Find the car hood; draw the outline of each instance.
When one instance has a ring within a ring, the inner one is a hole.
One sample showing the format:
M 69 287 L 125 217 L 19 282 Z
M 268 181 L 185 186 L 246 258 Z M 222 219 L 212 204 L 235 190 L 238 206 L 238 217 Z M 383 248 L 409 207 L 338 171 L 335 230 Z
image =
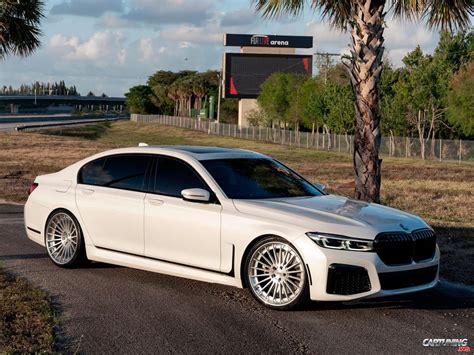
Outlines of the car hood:
M 374 238 L 376 234 L 386 231 L 410 231 L 427 227 L 426 223 L 419 217 L 399 210 L 372 203 L 368 203 L 335 195 L 325 195 L 312 197 L 254 200 L 234 200 L 234 204 L 238 211 L 255 216 L 272 219 L 280 222 L 285 222 L 313 229 L 307 230 L 327 233 L 340 234 L 364 238 Z

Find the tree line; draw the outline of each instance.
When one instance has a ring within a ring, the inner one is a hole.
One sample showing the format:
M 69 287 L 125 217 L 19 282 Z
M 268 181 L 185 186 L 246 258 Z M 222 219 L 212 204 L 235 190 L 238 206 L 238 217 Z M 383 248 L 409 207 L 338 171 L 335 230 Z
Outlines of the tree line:
M 131 113 L 152 114 L 160 114 L 191 117 L 194 112 L 198 112 L 203 108 L 208 106 L 209 99 L 212 95 L 217 100 L 220 72 L 213 70 L 203 72 L 191 71 L 187 70 L 176 72 L 159 70 L 148 78 L 146 85 L 140 85 L 130 88 L 129 92 L 125 94 L 127 107 Z M 238 102 L 234 99 L 222 100 L 221 111 L 221 117 L 223 122 L 232 120 L 232 118 L 237 116 L 237 108 Z
M 460 32 L 454 35 L 444 31 L 433 54 L 425 54 L 419 46 L 403 57 L 403 67 L 395 68 L 386 60 L 381 79 L 381 126 L 382 134 L 392 137 L 400 136 L 417 137 L 422 148 L 422 157 L 425 157 L 424 144 L 431 138 L 453 139 L 458 138 L 474 139 L 474 32 Z M 319 69 L 319 74 L 312 78 L 295 74 L 275 73 L 264 82 L 258 99 L 259 109 L 251 112 L 250 123 L 254 125 L 275 126 L 292 129 L 297 132 L 302 129 L 317 132 L 344 134 L 354 134 L 355 99 L 348 72 L 342 63 Z M 434 140 L 430 149 L 434 150 Z
M 76 96 L 80 96 L 80 94 L 77 90 L 75 85 L 70 86 L 68 87 L 62 79 L 61 81 L 52 83 L 48 82 L 47 83 L 35 81 L 34 83 L 30 84 L 21 84 L 18 88 L 14 88 L 10 85 L 8 87 L 4 85 L 1 89 L 1 95 L 42 95 L 46 95 L 51 96 L 55 95 Z

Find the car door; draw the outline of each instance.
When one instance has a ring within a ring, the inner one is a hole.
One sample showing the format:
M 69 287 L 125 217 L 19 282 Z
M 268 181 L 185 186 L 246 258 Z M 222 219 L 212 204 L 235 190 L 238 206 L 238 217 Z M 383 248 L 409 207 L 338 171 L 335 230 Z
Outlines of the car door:
M 151 188 L 152 192 L 145 197 L 145 255 L 149 257 L 180 264 L 212 270 L 220 270 L 220 235 L 221 205 L 216 201 L 209 203 L 199 203 L 182 200 L 181 191 L 190 188 L 202 188 L 212 192 L 199 175 L 190 165 L 181 160 L 170 157 L 160 156 L 157 161 L 154 184 Z
M 80 170 L 76 190 L 76 203 L 84 226 L 96 247 L 117 251 L 140 255 L 144 254 L 143 218 L 145 193 L 153 159 L 152 155 L 124 154 L 102 158 L 88 163 Z

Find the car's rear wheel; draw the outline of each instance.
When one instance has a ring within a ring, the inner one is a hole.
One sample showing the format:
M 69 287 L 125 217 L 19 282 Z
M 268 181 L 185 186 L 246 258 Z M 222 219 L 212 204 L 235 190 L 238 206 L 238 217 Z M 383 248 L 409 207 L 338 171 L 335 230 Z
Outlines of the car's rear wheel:
M 58 210 L 51 215 L 47 221 L 45 233 L 45 243 L 48 254 L 53 263 L 58 266 L 68 268 L 78 266 L 87 261 L 83 239 L 82 232 L 78 222 L 74 216 L 65 210 Z
M 307 299 L 308 291 L 308 285 L 306 272 L 304 263 L 301 257 L 295 248 L 287 241 L 278 237 L 269 237 L 262 240 L 252 247 L 248 255 L 246 262 L 246 273 L 245 273 L 247 284 L 253 296 L 260 302 L 271 308 L 280 310 L 295 308 Z

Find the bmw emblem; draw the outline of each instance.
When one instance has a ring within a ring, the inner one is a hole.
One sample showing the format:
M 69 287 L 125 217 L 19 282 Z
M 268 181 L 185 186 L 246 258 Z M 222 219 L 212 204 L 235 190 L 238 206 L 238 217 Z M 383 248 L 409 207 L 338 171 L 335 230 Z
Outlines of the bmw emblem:
M 403 230 L 407 231 L 410 229 L 408 227 L 403 224 L 400 224 L 400 226 Z

